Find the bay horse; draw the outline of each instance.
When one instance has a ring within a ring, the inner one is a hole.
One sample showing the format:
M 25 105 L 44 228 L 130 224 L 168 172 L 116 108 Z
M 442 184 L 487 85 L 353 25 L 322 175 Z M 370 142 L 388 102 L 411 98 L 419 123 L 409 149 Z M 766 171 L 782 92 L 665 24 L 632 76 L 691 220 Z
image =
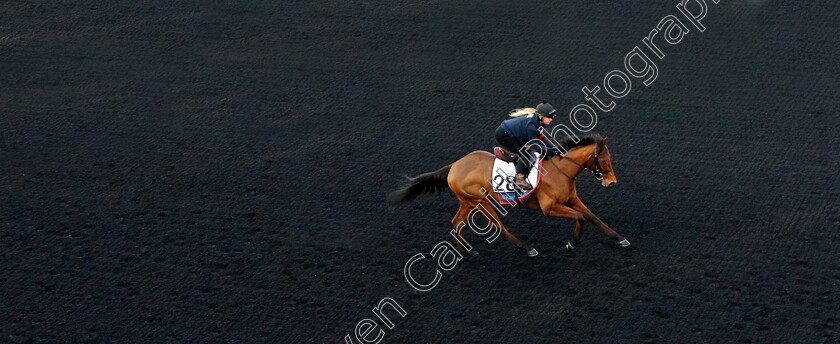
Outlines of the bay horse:
M 577 142 L 568 138 L 554 147 L 555 151 L 549 153 L 543 164 L 544 172 L 539 183 L 532 193 L 526 204 L 528 208 L 539 210 L 546 216 L 569 218 L 575 220 L 576 224 L 572 240 L 567 242 L 566 248 L 572 250 L 581 240 L 583 222 L 589 222 L 600 228 L 608 236 L 617 241 L 621 247 L 629 246 L 630 242 L 608 226 L 586 207 L 576 194 L 575 178 L 583 171 L 587 170 L 594 174 L 603 187 L 614 187 L 618 182 L 613 170 L 611 156 L 606 145 L 607 138 L 594 134 L 579 137 Z M 466 221 L 471 210 L 479 205 L 489 213 L 489 219 L 498 226 L 506 239 L 527 252 L 529 256 L 535 256 L 539 253 L 534 249 L 524 244 L 507 230 L 501 222 L 494 208 L 486 198 L 487 190 L 493 190 L 490 179 L 495 155 L 486 151 L 474 151 L 453 163 L 433 172 L 424 173 L 411 178 L 406 186 L 388 195 L 388 202 L 392 205 L 411 201 L 428 194 L 440 192 L 448 188 L 453 191 L 460 203 L 460 208 L 452 220 L 454 231 L 460 251 L 467 253 L 472 253 L 464 249 L 459 223 Z M 561 146 L 566 154 L 559 153 Z

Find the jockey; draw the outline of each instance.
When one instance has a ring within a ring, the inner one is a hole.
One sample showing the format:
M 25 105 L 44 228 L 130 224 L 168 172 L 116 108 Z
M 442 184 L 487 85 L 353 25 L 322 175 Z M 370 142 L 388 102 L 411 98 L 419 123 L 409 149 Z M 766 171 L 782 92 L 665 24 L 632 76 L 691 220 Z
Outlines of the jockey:
M 539 128 L 550 124 L 555 113 L 555 109 L 544 100 L 535 108 L 515 109 L 510 115 L 514 118 L 503 121 L 497 129 L 495 133 L 495 138 L 502 147 L 512 153 L 521 155 L 516 164 L 516 168 L 515 185 L 523 190 L 528 190 L 532 188 L 530 184 L 526 179 L 526 174 L 530 167 L 530 162 L 537 160 L 530 151 L 532 147 L 541 146 L 541 152 L 549 152 L 542 139 Z M 523 150 L 524 146 L 534 139 L 538 139 L 535 144 Z M 528 154 L 532 156 L 526 158 L 521 154 Z

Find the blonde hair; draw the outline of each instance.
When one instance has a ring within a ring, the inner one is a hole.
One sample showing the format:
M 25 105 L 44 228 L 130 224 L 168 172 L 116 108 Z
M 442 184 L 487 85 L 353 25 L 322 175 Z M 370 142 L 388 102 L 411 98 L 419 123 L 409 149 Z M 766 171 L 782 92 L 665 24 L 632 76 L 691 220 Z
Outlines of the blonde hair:
M 536 109 L 532 107 L 527 107 L 529 108 L 520 108 L 512 110 L 509 114 L 510 117 L 519 117 L 525 115 L 532 114 L 536 113 Z

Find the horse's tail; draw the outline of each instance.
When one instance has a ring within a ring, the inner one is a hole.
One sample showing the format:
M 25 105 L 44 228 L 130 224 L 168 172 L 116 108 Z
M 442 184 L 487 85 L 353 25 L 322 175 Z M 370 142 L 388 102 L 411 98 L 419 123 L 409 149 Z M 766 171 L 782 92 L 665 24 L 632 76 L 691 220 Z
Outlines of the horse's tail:
M 536 113 L 536 108 L 530 107 L 528 108 L 521 108 L 515 109 L 510 111 L 509 116 L 512 117 L 519 117 L 525 115 L 532 114 Z
M 427 195 L 440 192 L 449 188 L 447 180 L 452 164 L 450 164 L 438 170 L 433 172 L 424 173 L 409 179 L 408 184 L 402 188 L 393 192 L 388 195 L 387 200 L 388 204 L 394 205 L 409 202 Z

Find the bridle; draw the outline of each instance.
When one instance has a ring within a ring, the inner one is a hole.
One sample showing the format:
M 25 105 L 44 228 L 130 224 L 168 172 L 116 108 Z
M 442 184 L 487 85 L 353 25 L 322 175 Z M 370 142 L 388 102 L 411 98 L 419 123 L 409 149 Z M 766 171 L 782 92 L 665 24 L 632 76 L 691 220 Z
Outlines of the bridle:
M 570 158 L 567 157 L 563 154 L 558 152 L 557 155 L 561 157 L 561 160 L 566 159 L 585 170 L 586 170 L 593 174 L 598 181 L 604 180 L 604 175 L 609 173 L 614 170 L 612 169 L 605 171 L 602 170 L 598 157 L 598 142 L 594 146 L 593 158 L 586 162 L 586 166 L 579 163 Z M 563 172 L 559 167 L 555 165 L 556 168 L 563 174 L 571 179 L 575 179 Z

